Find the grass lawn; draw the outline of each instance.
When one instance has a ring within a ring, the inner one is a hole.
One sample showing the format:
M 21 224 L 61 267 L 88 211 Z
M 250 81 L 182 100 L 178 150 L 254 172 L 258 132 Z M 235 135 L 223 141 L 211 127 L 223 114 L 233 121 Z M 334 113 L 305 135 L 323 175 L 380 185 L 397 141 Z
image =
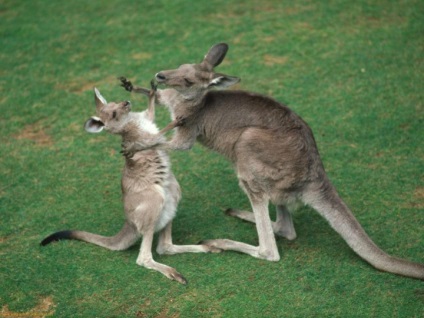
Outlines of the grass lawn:
M 278 238 L 280 262 L 267 262 L 234 252 L 197 255 L 153 256 L 159 261 L 174 267 L 189 280 L 186 286 L 170 281 L 160 274 L 135 265 L 139 244 L 124 252 L 114 252 L 92 245 L 74 241 L 61 242 L 41 248 L 38 242 L 56 230 L 77 229 L 108 235 L 116 233 L 123 224 L 120 187 L 121 158 L 119 137 L 107 134 L 91 135 L 84 131 L 83 122 L 95 113 L 92 88 L 96 86 L 108 100 L 132 100 L 135 111 L 146 108 L 147 98 L 128 94 L 118 86 L 117 77 L 124 75 L 136 83 L 147 86 L 156 72 L 190 62 L 198 62 L 213 44 L 226 41 L 230 46 L 226 61 L 216 70 L 243 78 L 237 88 L 268 94 L 288 105 L 304 118 L 312 127 L 330 179 L 375 242 L 390 254 L 424 263 L 424 2 L 418 0 L 334 1 L 231 1 L 227 0 L 193 1 L 174 0 L 138 1 L 88 1 L 0 0 L 0 317 L 424 317 L 424 282 L 376 271 L 352 252 L 345 243 L 316 212 L 304 206 L 294 215 L 298 238 L 293 242 Z M 225 237 L 257 245 L 256 231 L 253 225 L 225 216 L 222 212 L 229 207 L 249 209 L 248 200 L 239 188 L 232 166 L 220 156 L 197 145 L 191 151 L 171 153 L 173 169 L 183 189 L 183 196 L 174 225 L 174 242 L 182 244 L 192 244 L 204 239 Z M 158 109 L 158 125 L 162 127 L 170 118 L 165 109 Z

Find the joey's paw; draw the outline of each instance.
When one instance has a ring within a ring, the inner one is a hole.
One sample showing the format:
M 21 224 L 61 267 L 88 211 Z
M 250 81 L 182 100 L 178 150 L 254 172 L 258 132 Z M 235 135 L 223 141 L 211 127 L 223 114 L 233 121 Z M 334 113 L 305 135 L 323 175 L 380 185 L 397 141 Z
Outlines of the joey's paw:
M 122 148 L 120 152 L 123 156 L 129 159 L 131 159 L 134 155 L 136 151 L 133 148 L 133 143 L 124 142 L 121 144 Z
M 129 151 L 122 149 L 120 152 L 122 155 L 128 159 L 130 159 L 134 156 L 135 152 L 131 151 Z
M 122 76 L 118 78 L 120 81 L 121 82 L 120 86 L 124 87 L 124 89 L 130 92 L 133 90 L 133 86 L 131 82 L 131 81 L 128 80 L 124 77 Z

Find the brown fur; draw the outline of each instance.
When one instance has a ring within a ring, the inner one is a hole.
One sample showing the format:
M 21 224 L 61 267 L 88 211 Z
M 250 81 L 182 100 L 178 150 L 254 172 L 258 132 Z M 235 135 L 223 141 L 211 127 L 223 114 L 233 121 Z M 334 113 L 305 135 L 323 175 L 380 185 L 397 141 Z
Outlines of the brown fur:
M 267 260 L 276 261 L 280 259 L 274 233 L 293 240 L 296 236 L 289 207 L 298 201 L 305 203 L 316 209 L 345 240 L 352 249 L 361 257 L 379 270 L 424 280 L 424 265 L 392 257 L 378 248 L 365 232 L 350 210 L 341 199 L 327 177 L 311 130 L 301 118 L 287 107 L 269 97 L 244 91 L 212 91 L 212 87 L 226 87 L 238 82 L 238 78 L 214 72 L 213 70 L 224 58 L 228 48 L 226 44 L 221 43 L 212 47 L 200 64 L 183 64 L 178 69 L 163 71 L 156 74 L 156 80 L 170 88 L 157 91 L 157 102 L 166 106 L 170 110 L 172 118 L 184 118 L 184 125 L 178 128 L 173 138 L 164 147 L 168 149 L 190 149 L 197 140 L 207 147 L 225 156 L 234 163 L 240 186 L 248 196 L 254 213 L 230 209 L 227 214 L 256 223 L 259 241 L 259 246 L 252 246 L 244 243 L 223 239 L 205 241 L 204 244 L 225 250 L 234 250 Z M 271 222 L 268 211 L 269 201 L 277 206 L 277 222 Z M 143 147 L 134 142 L 125 150 L 131 152 Z M 136 91 L 143 92 L 140 87 Z
M 139 151 L 125 157 L 125 165 L 123 170 L 121 184 L 126 221 L 121 231 L 113 237 L 107 237 L 82 231 L 63 231 L 55 233 L 43 240 L 41 244 L 45 245 L 60 239 L 75 239 L 95 244 L 113 250 L 121 250 L 126 249 L 135 243 L 138 238 L 143 237 L 137 264 L 160 272 L 169 278 L 184 284 L 188 283 L 186 279 L 172 267 L 154 261 L 151 253 L 154 232 L 160 231 L 157 250 L 159 254 L 170 254 L 190 252 L 219 252 L 219 249 L 206 245 L 174 245 L 172 242 L 171 227 L 181 195 L 180 187 L 170 168 L 169 158 L 165 152 L 154 146 L 165 142 L 163 134 L 169 130 L 173 129 L 178 122 L 172 123 L 159 132 L 153 122 L 154 118 L 154 91 L 149 92 L 150 99 L 148 111 L 138 113 L 130 112 L 130 102 L 112 103 L 107 103 L 95 88 L 95 96 L 97 117 L 93 117 L 86 122 L 85 129 L 90 132 L 100 132 L 103 128 L 112 133 L 121 135 L 123 145 L 137 141 L 150 149 Z

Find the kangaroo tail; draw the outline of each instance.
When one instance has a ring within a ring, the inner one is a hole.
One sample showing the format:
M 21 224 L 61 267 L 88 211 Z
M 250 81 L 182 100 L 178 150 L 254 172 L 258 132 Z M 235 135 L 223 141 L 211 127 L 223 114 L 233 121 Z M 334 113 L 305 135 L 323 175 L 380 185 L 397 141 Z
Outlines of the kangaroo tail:
M 40 244 L 44 246 L 52 242 L 61 240 L 65 239 L 72 240 L 78 240 L 98 245 L 106 248 L 112 250 L 124 250 L 134 244 L 139 237 L 139 235 L 135 227 L 126 221 L 123 227 L 116 235 L 109 237 L 99 235 L 87 232 L 81 231 L 73 231 L 69 230 L 57 232 L 52 234 L 44 239 Z
M 342 237 L 353 250 L 357 254 L 366 261 L 379 270 L 413 278 L 424 280 L 424 265 L 391 256 L 386 253 L 377 246 L 366 233 L 350 210 L 338 195 L 335 188 L 328 182 L 313 190 L 304 195 L 304 202 L 315 209 L 329 222 L 332 228 L 342 236 Z

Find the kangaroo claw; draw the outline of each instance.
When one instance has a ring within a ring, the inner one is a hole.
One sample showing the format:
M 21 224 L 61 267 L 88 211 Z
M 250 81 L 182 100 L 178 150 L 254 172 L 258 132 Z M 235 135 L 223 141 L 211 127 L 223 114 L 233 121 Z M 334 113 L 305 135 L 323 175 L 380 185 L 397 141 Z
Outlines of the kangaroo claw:
M 122 76 L 118 78 L 121 82 L 120 86 L 124 87 L 124 89 L 130 92 L 133 90 L 133 86 L 131 82 L 131 81 L 128 80 L 124 77 Z
M 169 276 L 167 275 L 171 280 L 174 280 L 184 285 L 186 285 L 188 282 L 186 278 L 178 272 L 175 271 L 169 274 Z
M 134 156 L 135 152 L 132 148 L 133 144 L 129 143 L 122 143 L 121 146 L 122 148 L 120 152 L 123 156 L 129 159 L 130 159 Z
M 150 83 L 151 87 L 152 90 L 156 92 L 157 90 L 158 84 L 155 79 L 152 79 Z
M 180 127 L 185 125 L 186 122 L 186 118 L 181 116 L 179 116 L 175 119 L 176 123 L 176 127 Z

